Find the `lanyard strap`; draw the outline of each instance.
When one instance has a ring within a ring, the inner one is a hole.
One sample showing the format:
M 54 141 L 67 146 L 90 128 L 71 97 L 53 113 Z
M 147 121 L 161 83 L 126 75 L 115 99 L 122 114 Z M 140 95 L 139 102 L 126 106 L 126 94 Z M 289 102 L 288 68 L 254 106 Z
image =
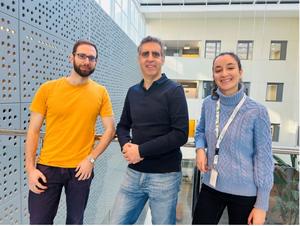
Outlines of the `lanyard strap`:
M 220 144 L 229 126 L 234 119 L 238 112 L 241 107 L 246 99 L 246 95 L 244 93 L 243 97 L 235 108 L 227 122 L 222 130 L 220 134 L 219 133 L 220 115 L 220 100 L 219 98 L 216 104 L 216 118 L 215 129 L 217 140 L 216 147 L 216 151 L 215 155 L 218 155 L 218 151 L 219 151 Z

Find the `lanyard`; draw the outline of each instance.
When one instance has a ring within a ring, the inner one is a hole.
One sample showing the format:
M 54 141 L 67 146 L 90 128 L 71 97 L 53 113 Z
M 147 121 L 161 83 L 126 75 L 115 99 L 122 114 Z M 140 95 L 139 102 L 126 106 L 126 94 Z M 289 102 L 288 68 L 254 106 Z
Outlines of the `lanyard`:
M 217 139 L 217 140 L 213 165 L 216 166 L 218 161 L 218 157 L 220 144 L 229 126 L 232 122 L 246 99 L 246 95 L 244 93 L 243 97 L 233 111 L 224 127 L 219 135 L 220 114 L 220 100 L 219 98 L 216 104 L 216 114 L 215 131 Z

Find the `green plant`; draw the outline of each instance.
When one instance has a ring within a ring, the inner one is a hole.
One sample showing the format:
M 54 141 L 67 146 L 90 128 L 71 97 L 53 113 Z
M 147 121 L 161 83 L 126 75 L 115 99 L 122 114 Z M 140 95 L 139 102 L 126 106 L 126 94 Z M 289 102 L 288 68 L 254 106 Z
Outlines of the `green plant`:
M 274 185 L 271 193 L 275 201 L 275 205 L 271 210 L 271 214 L 275 219 L 277 216 L 277 221 L 269 223 L 294 224 L 299 224 L 299 171 L 295 168 L 285 163 L 282 159 L 277 156 L 274 156 L 275 162 L 276 160 L 274 175 Z M 277 222 L 279 218 L 282 222 Z

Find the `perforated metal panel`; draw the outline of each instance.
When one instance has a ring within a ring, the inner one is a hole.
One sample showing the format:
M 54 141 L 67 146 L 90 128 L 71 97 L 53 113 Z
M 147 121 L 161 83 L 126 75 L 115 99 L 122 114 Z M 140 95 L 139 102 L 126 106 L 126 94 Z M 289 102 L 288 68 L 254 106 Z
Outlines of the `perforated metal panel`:
M 19 152 L 20 142 L 20 138 L 16 136 L 1 136 L 1 151 L 2 149 L 1 158 L 1 190 L 0 197 L 1 205 L 7 202 L 14 197 L 19 193 L 20 182 L 19 177 L 20 169 Z
M 20 223 L 20 218 L 16 217 L 14 209 L 18 207 L 18 212 L 20 212 L 20 206 L 19 208 L 20 199 L 17 203 L 10 200 L 14 199 L 19 193 L 20 189 L 20 137 L 14 136 L 0 136 L 0 151 L 1 149 L 0 158 L 0 211 L 0 224 L 8 224 L 18 222 Z M 1 123 L 1 127 L 8 129 L 16 129 L 20 127 L 19 118 L 19 108 L 18 104 L 0 104 Z M 6 216 L 3 214 L 9 214 Z
M 58 78 L 59 76 L 68 75 L 70 68 L 70 64 L 68 61 L 68 55 L 71 51 L 72 46 L 68 43 L 37 29 L 22 22 L 20 22 L 20 66 L 21 97 L 23 101 L 30 102 L 39 86 L 46 81 Z
M 18 71 L 19 67 L 18 50 L 19 45 L 18 42 L 18 34 L 17 19 L 12 17 L 1 14 L 0 19 L 0 67 L 1 81 L 0 86 L 1 92 L 0 99 L 1 103 L 18 102 L 20 101 L 19 96 L 20 89 L 19 88 L 19 84 Z
M 80 8 L 80 1 L 76 0 L 70 1 L 71 0 L 64 1 L 54 0 L 56 1 L 50 0 L 43 1 L 37 0 L 20 0 L 20 14 L 19 18 L 26 23 L 31 25 L 39 30 L 42 30 L 52 35 L 57 37 L 61 40 L 64 40 L 74 42 L 80 38 L 80 34 L 78 31 L 80 28 L 80 19 L 81 11 L 85 9 Z
M 18 1 L 20 0 L 3 0 L 5 1 L 0 1 L 0 10 L 1 12 L 5 12 L 7 14 L 13 17 L 18 18 L 18 4 L 19 6 Z
M 27 129 L 30 115 L 29 106 L 38 87 L 45 81 L 68 75 L 71 67 L 67 57 L 71 52 L 74 42 L 79 39 L 89 39 L 97 45 L 99 52 L 99 59 L 96 70 L 92 76 L 94 80 L 106 86 L 111 96 L 116 121 L 118 121 L 123 107 L 124 98 L 129 87 L 140 80 L 139 70 L 136 61 L 136 46 L 129 38 L 99 6 L 94 0 L 22 0 L 16 1 L 0 0 L 0 106 L 1 128 L 14 129 Z M 28 189 L 24 167 L 24 146 L 25 138 L 14 136 L 0 136 L 0 224 L 28 224 Z M 92 185 L 84 222 L 90 224 L 109 223 L 110 212 L 123 175 L 126 164 L 120 153 L 120 149 L 118 143 L 113 143 L 101 157 L 97 160 L 95 168 L 95 175 Z M 64 224 L 66 213 L 65 197 L 63 193 L 55 224 Z M 97 133 L 102 133 L 101 123 L 97 122 Z
M 0 224 L 4 224 L 9 225 L 7 224 L 15 225 L 23 223 L 20 217 L 20 205 L 19 203 L 20 197 L 18 194 L 11 199 L 0 206 L 1 210 L 0 219 Z

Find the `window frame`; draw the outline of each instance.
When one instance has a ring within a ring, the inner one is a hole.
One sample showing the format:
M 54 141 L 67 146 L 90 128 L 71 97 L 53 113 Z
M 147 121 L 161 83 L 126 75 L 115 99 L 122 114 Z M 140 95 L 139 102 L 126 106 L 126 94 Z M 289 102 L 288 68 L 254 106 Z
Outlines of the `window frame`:
M 205 51 L 204 58 L 207 59 L 214 59 L 217 55 L 221 53 L 221 40 L 206 40 L 205 43 Z M 209 58 L 207 55 L 207 44 L 215 44 L 214 47 L 214 56 L 212 57 L 210 56 Z M 219 47 L 218 45 L 219 43 Z
M 280 124 L 278 123 L 271 123 L 271 130 L 272 142 L 279 142 L 280 132 Z
M 184 92 L 187 99 L 195 99 L 199 98 L 199 81 L 197 80 L 175 80 L 175 81 L 183 86 Z M 194 94 L 192 94 L 192 96 L 187 95 L 187 94 L 189 90 L 186 89 L 195 89 Z M 197 86 L 195 87 L 190 87 L 192 88 L 184 87 L 184 84 L 194 84 Z
M 265 101 L 270 102 L 282 102 L 283 100 L 283 95 L 284 83 L 278 82 L 269 82 L 267 83 L 266 94 Z M 273 86 L 276 85 L 276 98 L 274 99 L 269 98 L 269 96 L 272 94 L 269 94 L 269 87 L 272 86 Z
M 252 40 L 238 40 L 237 45 L 237 54 L 241 60 L 251 60 L 253 59 L 253 55 L 254 41 Z M 246 47 L 246 58 L 243 58 L 241 54 L 239 53 L 240 47 L 239 49 L 239 44 L 244 44 L 248 45 Z M 252 45 L 251 47 L 249 46 Z
M 287 54 L 287 49 L 288 41 L 286 40 L 271 40 L 270 46 L 269 59 L 269 60 L 273 60 L 277 61 L 279 60 L 283 61 L 281 60 L 286 60 Z M 279 53 L 280 54 L 278 59 L 273 57 L 272 44 L 280 44 L 280 48 Z

